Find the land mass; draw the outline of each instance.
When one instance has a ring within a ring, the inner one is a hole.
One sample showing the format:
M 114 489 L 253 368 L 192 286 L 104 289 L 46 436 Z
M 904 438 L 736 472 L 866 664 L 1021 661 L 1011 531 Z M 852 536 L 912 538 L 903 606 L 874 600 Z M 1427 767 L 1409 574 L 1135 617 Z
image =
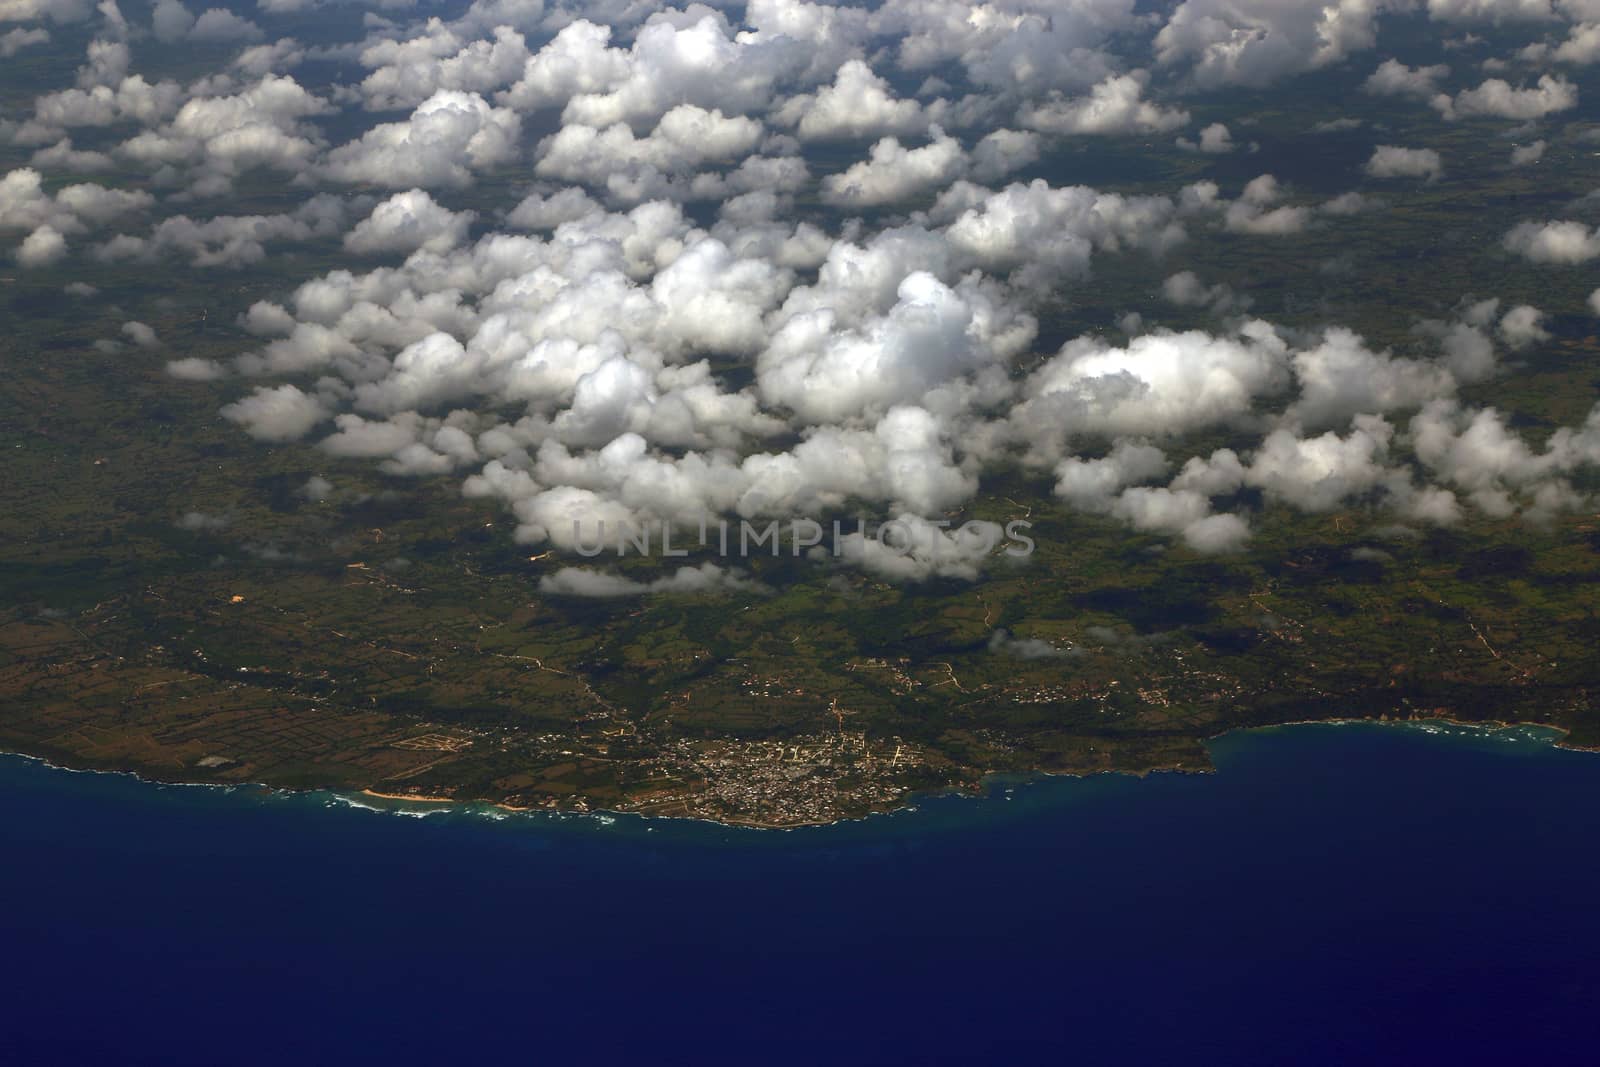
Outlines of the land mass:
M 1204 740 L 1232 728 L 1321 719 L 1404 718 L 1547 723 L 1565 730 L 1572 745 L 1600 744 L 1592 583 L 1600 574 L 1600 553 L 1588 522 L 1544 529 L 1542 550 L 1474 549 L 1463 563 L 1453 537 L 1387 546 L 1387 561 L 1351 563 L 1354 543 L 1302 547 L 1277 562 L 1160 558 L 1144 582 L 1130 567 L 1026 570 L 982 584 L 904 589 L 853 576 L 795 573 L 793 585 L 768 593 L 593 603 L 537 594 L 537 566 L 491 575 L 462 560 L 397 573 L 367 566 L 252 568 L 160 577 L 79 610 L 12 608 L 0 621 L 0 746 L 72 766 L 134 771 L 158 779 L 363 791 L 405 799 L 495 803 L 517 808 L 635 812 L 765 826 L 798 826 L 897 808 L 920 792 L 973 786 L 990 772 L 1083 773 L 1209 767 Z M 1025 611 L 1028 636 L 1006 629 Z M 1081 549 L 1096 533 L 1088 527 L 1072 539 Z

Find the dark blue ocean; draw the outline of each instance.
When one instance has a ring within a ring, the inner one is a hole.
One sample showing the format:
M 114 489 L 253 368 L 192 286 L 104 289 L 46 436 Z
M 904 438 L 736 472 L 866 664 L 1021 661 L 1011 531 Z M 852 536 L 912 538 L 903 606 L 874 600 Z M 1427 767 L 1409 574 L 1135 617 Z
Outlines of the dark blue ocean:
M 69 773 L 17 758 L 0 758 L 0 1063 L 986 1064 L 991 1063 L 1600 1063 L 1600 756 L 1557 750 L 1535 733 L 1319 725 L 1233 735 L 1214 744 L 1218 773 L 999 784 L 986 799 L 931 798 L 912 811 L 829 828 L 779 833 L 626 818 L 509 816 L 451 810 L 419 818 L 361 809 L 327 796 L 153 786 L 122 776 Z

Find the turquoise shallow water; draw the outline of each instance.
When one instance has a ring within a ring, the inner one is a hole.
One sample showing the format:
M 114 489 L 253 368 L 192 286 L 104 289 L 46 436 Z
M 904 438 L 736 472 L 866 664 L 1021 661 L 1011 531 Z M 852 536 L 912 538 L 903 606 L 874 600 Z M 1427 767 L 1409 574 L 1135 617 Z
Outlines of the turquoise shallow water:
M 449 811 L 374 811 L 328 795 L 153 786 L 124 776 L 67 773 L 16 757 L 0 758 L 1 939 L 7 956 L 0 998 L 0 1058 L 7 1062 L 287 1063 L 332 1062 L 959 1063 L 1020 1061 L 1262 1063 L 1593 1062 L 1600 991 L 1600 756 L 1556 750 L 1542 732 L 1364 725 L 1294 727 L 1227 736 L 1213 745 L 1218 774 L 998 782 L 986 798 L 928 798 L 911 811 L 831 827 L 773 834 L 682 822 Z

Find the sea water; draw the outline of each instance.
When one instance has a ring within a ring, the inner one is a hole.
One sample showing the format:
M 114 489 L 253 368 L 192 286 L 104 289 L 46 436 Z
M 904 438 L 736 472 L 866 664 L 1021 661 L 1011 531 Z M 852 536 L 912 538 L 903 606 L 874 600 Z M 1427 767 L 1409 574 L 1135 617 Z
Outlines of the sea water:
M 519 815 L 262 790 L 156 786 L 125 776 L 65 772 L 20 757 L 0 757 L 0 1063 L 147 1063 L 714 1064 L 1595 1062 L 1600 1023 L 1600 755 L 1556 749 L 1547 731 L 1324 724 L 1233 734 L 1212 743 L 1216 773 L 993 782 L 984 796 L 926 798 L 906 812 L 785 833 L 624 816 Z

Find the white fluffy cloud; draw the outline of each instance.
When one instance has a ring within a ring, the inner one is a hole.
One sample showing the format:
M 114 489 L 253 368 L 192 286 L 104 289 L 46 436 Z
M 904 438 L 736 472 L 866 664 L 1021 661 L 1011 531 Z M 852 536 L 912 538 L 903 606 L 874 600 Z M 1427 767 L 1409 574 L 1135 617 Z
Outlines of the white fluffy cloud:
M 157 0 L 152 9 L 152 32 L 159 41 L 170 44 L 181 40 L 189 33 L 195 22 L 195 15 L 179 0 Z
M 1262 86 L 1289 75 L 1327 66 L 1374 46 L 1379 14 L 1390 6 L 1381 0 L 1339 0 L 1329 3 L 1288 0 L 1182 0 L 1159 31 L 1154 40 L 1158 65 L 1185 69 L 1196 84 L 1208 88 L 1229 85 Z
M 1600 458 L 1600 406 L 1591 412 L 1580 429 L 1560 428 L 1550 437 L 1542 453 L 1531 448 L 1507 425 L 1505 417 L 1493 408 L 1468 409 L 1450 401 L 1437 401 L 1424 408 L 1410 423 L 1409 430 L 1417 457 L 1431 472 L 1466 495 L 1473 505 L 1492 516 L 1506 517 L 1523 507 L 1536 515 L 1580 507 L 1584 501 L 1567 482 L 1564 476 L 1581 466 L 1594 466 Z
M 68 238 L 75 237 L 149 209 L 155 200 L 147 193 L 110 189 L 93 183 L 70 184 L 52 195 L 45 191 L 43 176 L 33 168 L 20 168 L 0 177 L 0 236 L 21 235 L 21 241 L 10 254 L 21 267 L 35 269 L 53 266 L 64 260 L 70 251 Z
M 699 566 L 684 566 L 669 574 L 646 582 L 594 569 L 581 567 L 565 567 L 540 579 L 539 591 L 545 595 L 599 598 L 637 597 L 651 594 L 698 595 L 739 592 L 760 594 L 769 590 L 737 572 L 706 563 Z
M 121 158 L 152 168 L 191 168 L 195 192 L 211 196 L 229 191 L 233 177 L 257 166 L 297 172 L 312 162 L 320 147 L 318 135 L 303 120 L 330 112 L 328 103 L 305 89 L 292 78 L 269 74 L 237 91 L 195 96 L 183 104 L 167 124 L 135 135 L 116 149 Z
M 907 148 L 895 137 L 884 138 L 873 146 L 868 159 L 855 163 L 843 173 L 827 177 L 822 184 L 822 195 L 830 203 L 845 208 L 869 208 L 895 204 L 942 188 L 966 172 L 967 158 L 959 142 L 936 126 L 930 129 L 931 142 L 918 148 Z
M 723 16 L 697 5 L 678 18 L 660 17 L 641 27 L 629 49 L 610 48 L 611 29 L 576 22 L 528 60 L 522 79 L 507 92 L 507 101 L 520 109 L 564 105 L 563 120 L 603 128 L 619 122 L 641 123 L 655 120 L 677 105 L 690 104 L 731 114 L 746 114 L 770 106 L 777 85 L 811 67 L 814 54 L 806 41 L 783 35 L 732 33 Z
M 196 17 L 186 36 L 188 40 L 203 43 L 227 43 L 256 41 L 262 37 L 262 31 L 253 22 L 224 8 L 209 8 Z
M 1163 298 L 1179 307 L 1205 307 L 1217 314 L 1223 314 L 1250 306 L 1251 298 L 1237 294 L 1225 282 L 1207 286 L 1193 271 L 1183 271 L 1165 278 L 1162 285 Z
M 251 437 L 267 442 L 285 442 L 302 438 L 316 425 L 327 417 L 328 411 L 317 397 L 306 394 L 294 385 L 285 384 L 274 387 L 258 387 L 253 393 L 221 409 L 221 414 L 227 419 L 240 425 Z
M 952 288 L 926 272 L 908 274 L 898 285 L 896 302 L 882 317 L 874 317 L 860 327 L 845 327 L 834 309 L 817 309 L 792 316 L 757 359 L 757 374 L 762 394 L 769 402 L 787 407 L 807 421 L 836 421 L 867 411 L 919 400 L 940 386 L 999 365 L 1032 337 L 1031 323 L 1009 321 L 985 291 L 974 287 Z
M 1550 339 L 1551 335 L 1544 327 L 1545 316 L 1540 310 L 1529 305 L 1520 305 L 1509 309 L 1499 322 L 1498 331 L 1502 339 L 1513 349 L 1521 349 Z
M 1249 538 L 1249 523 L 1238 515 L 1213 512 L 1209 494 L 1192 487 L 1141 485 L 1166 475 L 1169 466 L 1164 453 L 1148 444 L 1120 441 L 1105 457 L 1087 460 L 1072 456 L 1057 465 L 1055 493 L 1074 509 L 1112 516 L 1141 531 L 1181 537 L 1189 547 L 1206 555 L 1237 551 Z
M 263 260 L 268 244 L 279 242 L 301 242 L 335 236 L 343 230 L 345 219 L 343 203 L 333 197 L 314 197 L 289 214 L 260 216 L 216 216 L 200 221 L 183 214 L 169 216 L 156 225 L 145 238 L 124 232 L 94 248 L 95 258 L 107 263 L 127 261 L 149 262 L 171 254 L 188 256 L 193 266 L 237 268 Z
M 1264 173 L 1246 184 L 1240 197 L 1227 205 L 1223 217 L 1226 228 L 1233 231 L 1261 236 L 1285 236 L 1299 233 L 1306 229 L 1312 219 L 1312 211 L 1309 207 L 1281 204 L 1284 194 L 1276 176 Z
M 1278 151 L 1277 140 L 1211 90 L 1260 85 L 1355 58 L 1367 95 L 1428 102 L 1448 119 L 1532 120 L 1576 108 L 1577 88 L 1543 64 L 1580 62 L 1586 3 L 1540 8 L 1544 0 L 1433 0 L 1425 15 L 1442 23 L 1529 21 L 1546 43 L 1517 57 L 1534 81 L 1459 85 L 1444 64 L 1409 66 L 1379 50 L 1379 31 L 1399 0 L 1188 0 L 1144 13 L 1129 0 L 891 0 L 853 7 L 789 0 L 684 5 L 479 0 L 452 19 L 392 3 L 368 14 L 354 40 L 270 40 L 244 15 L 183 0 L 157 0 L 143 29 L 106 17 L 75 76 L 0 124 L 5 140 L 34 164 L 0 179 L 1 252 L 30 269 L 84 261 L 105 272 L 177 256 L 199 269 L 247 267 L 292 244 L 302 264 L 340 252 L 387 261 L 347 263 L 222 314 L 257 339 L 229 356 L 176 358 L 171 381 L 242 383 L 224 416 L 261 441 L 295 442 L 405 478 L 451 478 L 514 515 L 520 540 L 574 548 L 572 522 L 788 518 L 866 505 L 902 517 L 928 546 L 903 552 L 867 537 L 846 542 L 838 562 L 890 580 L 982 577 L 991 553 L 933 522 L 974 499 L 997 468 L 1053 476 L 1056 501 L 1205 554 L 1241 549 L 1261 508 L 1388 507 L 1409 521 L 1452 521 L 1468 509 L 1557 508 L 1597 431 L 1575 429 L 1534 451 L 1496 420 L 1459 406 L 1462 387 L 1499 373 L 1501 354 L 1544 343 L 1553 327 L 1535 307 L 1479 300 L 1382 351 L 1351 330 L 1299 315 L 1292 329 L 1253 319 L 1245 280 L 1216 259 L 1220 248 L 1247 273 L 1301 245 L 1334 241 L 1344 217 L 1383 206 L 1359 193 L 1309 195 L 1262 173 L 1238 190 L 1172 176 L 1199 170 L 1242 179 L 1229 153 Z M 547 593 L 595 596 L 752 589 L 713 567 L 644 579 L 569 567 L 544 578 Z M 1523 223 L 1504 237 L 1505 249 L 1538 262 L 1577 264 L 1600 256 L 1600 230 L 1563 221 Z M 208 40 L 220 69 L 189 82 L 149 82 L 137 72 L 151 36 L 169 46 Z M 1372 178 L 1439 178 L 1437 150 L 1378 144 L 1364 167 Z M 261 167 L 300 206 L 207 210 Z M 1008 179 L 1073 171 L 1079 160 L 1117 183 L 1104 189 Z M 1153 297 L 1150 307 L 1082 308 L 1100 275 L 1113 292 Z M 1208 332 L 1144 327 L 1185 307 L 1208 315 Z M 31 26 L 0 36 L 0 51 L 50 43 Z M 62 180 L 89 169 L 116 175 L 126 191 Z M 268 0 L 254 19 L 310 8 L 316 0 Z M 156 345 L 153 330 L 128 322 L 123 344 Z M 1493 478 L 1474 481 L 1475 448 L 1492 455 Z M 1124 167 L 1122 156 L 1148 147 L 1162 164 Z M 1086 157 L 1084 136 L 1126 138 Z M 1538 143 L 1516 149 L 1515 165 L 1535 162 Z M 1367 111 L 1412 105 L 1369 98 Z
M 1571 27 L 1568 38 L 1556 47 L 1550 55 L 1556 61 L 1581 66 L 1588 66 L 1600 61 L 1600 11 L 1587 10 L 1586 20 Z
M 1004 541 L 1004 531 L 997 524 L 972 522 L 951 530 L 912 513 L 901 513 L 868 536 L 862 532 L 846 533 L 838 539 L 838 555 L 843 561 L 889 581 L 921 581 L 933 578 L 954 578 L 969 581 L 976 580 Z M 821 547 L 812 550 L 813 558 L 826 558 Z
M 1142 71 L 1129 74 L 1109 77 L 1095 86 L 1087 96 L 1052 99 L 1037 105 L 1026 105 L 1019 114 L 1018 120 L 1022 125 L 1047 133 L 1109 135 L 1166 132 L 1184 125 L 1189 121 L 1189 113 L 1181 109 L 1163 107 L 1143 98 L 1147 80 Z
M 1503 245 L 1509 251 L 1536 263 L 1563 264 L 1580 264 L 1600 256 L 1600 228 L 1593 229 L 1576 221 L 1521 222 L 1504 236 Z
M 407 121 L 377 125 L 357 140 L 331 151 L 324 171 L 336 181 L 400 188 L 464 187 L 472 184 L 478 172 L 513 161 L 517 156 L 520 119 L 511 110 L 493 107 L 475 93 L 442 89 L 418 106 Z
M 11 21 L 22 22 L 47 19 L 59 23 L 76 23 L 88 18 L 93 8 L 91 0 L 0 0 L 0 23 Z
M 425 251 L 438 253 L 447 251 L 461 243 L 475 216 L 471 211 L 453 212 L 439 204 L 424 190 L 414 190 L 396 194 L 380 204 L 346 236 L 343 243 L 346 250 L 359 254 Z
M 1244 417 L 1257 397 L 1277 392 L 1288 384 L 1288 346 L 1268 324 L 1257 321 L 1246 324 L 1237 337 L 1217 337 L 1200 332 L 1146 334 L 1119 348 L 1088 337 L 1071 342 L 1030 377 L 1025 387 L 1026 399 L 1012 418 L 1026 429 L 1025 437 L 1036 444 L 1064 434 L 1168 436 Z
M 139 347 L 150 349 L 160 347 L 161 343 L 154 329 L 146 324 L 136 321 L 130 321 L 123 324 L 121 328 L 121 333 Z
M 1250 465 L 1244 471 L 1244 483 L 1308 511 L 1330 511 L 1354 496 L 1368 491 L 1383 483 L 1389 472 L 1386 463 L 1394 429 L 1379 416 L 1362 416 L 1356 428 L 1342 436 L 1332 430 L 1314 438 L 1299 438 L 1286 429 L 1268 434 Z
M 1337 328 L 1326 331 L 1318 344 L 1293 355 L 1294 372 L 1300 388 L 1300 397 L 1286 412 L 1290 420 L 1316 429 L 1344 424 L 1359 413 L 1380 414 L 1400 409 L 1415 408 L 1433 399 L 1454 394 L 1457 382 L 1447 368 L 1427 361 L 1397 357 L 1387 352 L 1373 352 L 1353 330 Z
M 763 164 L 753 153 L 765 130 L 760 122 L 741 116 L 729 116 L 690 105 L 680 105 L 666 112 L 647 137 L 637 137 L 628 125 L 619 122 L 602 130 L 581 123 L 567 124 L 540 144 L 535 172 L 542 178 L 578 183 L 603 189 L 614 199 L 632 204 L 677 191 L 684 196 L 683 180 L 701 168 L 743 163 L 732 179 L 737 185 L 743 173 Z M 721 186 L 708 192 L 713 196 L 725 191 Z
M 1432 99 L 1439 91 L 1439 82 L 1450 74 L 1450 68 L 1444 64 L 1412 68 L 1392 58 L 1384 61 L 1363 85 L 1364 91 L 1371 94 L 1389 96 L 1410 96 L 1426 100 Z
M 862 139 L 923 132 L 938 115 L 930 116 L 918 101 L 897 98 L 887 82 L 861 60 L 851 60 L 840 67 L 833 82 L 814 93 L 795 96 L 776 112 L 777 122 L 792 127 L 803 141 Z
M 1431 149 L 1418 149 L 1387 145 L 1381 145 L 1376 148 L 1364 167 L 1366 174 L 1376 178 L 1422 178 L 1428 181 L 1437 180 L 1442 173 L 1442 164 L 1438 151 Z
M 1426 7 L 1432 17 L 1441 21 L 1464 23 L 1499 23 L 1525 21 L 1539 22 L 1551 20 L 1557 16 L 1551 0 L 1427 0 Z
M 438 19 L 430 19 L 421 34 L 406 41 L 379 39 L 362 50 L 359 61 L 373 71 L 360 84 L 359 91 L 367 108 L 374 110 L 413 109 L 442 89 L 487 94 L 510 85 L 520 77 L 530 56 L 524 36 L 508 24 L 494 26 L 492 39 L 467 40 Z
M 28 48 L 49 43 L 51 37 L 48 30 L 41 28 L 17 28 L 0 34 L 0 58 L 9 58 Z
M 1206 154 L 1224 154 L 1234 151 L 1237 147 L 1227 126 L 1221 123 L 1213 123 L 1203 128 L 1197 141 L 1191 141 L 1185 138 L 1179 138 L 1176 142 L 1179 148 L 1189 151 L 1194 151 Z
M 1431 104 L 1446 119 L 1485 117 L 1522 120 L 1536 119 L 1575 108 L 1579 100 L 1577 87 L 1562 77 L 1547 74 L 1540 77 L 1535 85 L 1515 87 L 1503 79 L 1490 78 L 1473 89 L 1460 91 L 1453 97 L 1442 93 L 1432 99 Z
M 63 235 L 50 225 L 46 224 L 38 227 L 27 236 L 15 252 L 15 259 L 20 266 L 27 268 L 40 268 L 52 266 L 66 257 L 68 250 L 67 243 Z

